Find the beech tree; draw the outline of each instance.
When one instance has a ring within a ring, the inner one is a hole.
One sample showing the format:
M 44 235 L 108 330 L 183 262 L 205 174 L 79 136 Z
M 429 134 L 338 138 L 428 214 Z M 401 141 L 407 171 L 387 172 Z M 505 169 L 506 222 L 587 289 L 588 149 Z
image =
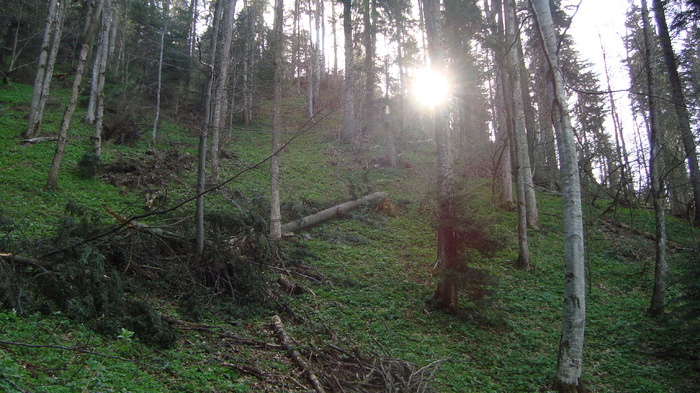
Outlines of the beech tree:
M 355 136 L 354 107 L 354 96 L 353 89 L 354 83 L 353 60 L 352 16 L 352 11 L 351 0 L 342 0 L 343 4 L 343 19 L 344 41 L 345 72 L 344 85 L 342 99 L 343 116 L 342 125 L 343 129 L 342 134 L 342 139 L 347 143 L 352 142 Z
M 59 132 L 58 139 L 53 159 L 50 167 L 46 185 L 47 189 L 57 189 L 58 173 L 66 144 L 68 132 L 74 111 L 77 105 L 82 79 L 89 50 L 97 23 L 102 11 L 103 0 L 92 0 L 87 2 L 87 9 L 85 15 L 85 23 L 81 39 L 81 47 L 75 72 L 71 94 L 69 101 L 64 112 Z
M 50 89 L 50 84 L 63 30 L 63 23 L 67 7 L 69 2 L 65 0 L 58 2 L 58 0 L 51 0 L 49 4 L 44 35 L 39 57 L 37 63 L 37 70 L 28 114 L 29 118 L 27 127 L 22 135 L 26 139 L 36 136 L 40 131 L 44 108 Z
M 661 171 L 660 149 L 662 144 L 656 103 L 658 93 L 655 85 L 653 69 L 651 65 L 651 48 L 652 38 L 649 23 L 647 0 L 642 0 L 641 8 L 642 26 L 644 37 L 644 59 L 647 85 L 646 93 L 649 123 L 649 136 L 650 152 L 649 161 L 651 184 L 651 190 L 655 215 L 656 242 L 655 243 L 656 257 L 653 293 L 649 312 L 653 314 L 660 314 L 664 313 L 665 293 L 665 279 L 667 267 L 666 254 L 666 236 L 664 195 Z
M 283 0 L 275 0 L 274 23 L 272 48 L 274 59 L 274 100 L 273 119 L 272 142 L 272 155 L 270 165 L 270 192 L 271 196 L 270 229 L 270 238 L 277 239 L 281 237 L 281 220 L 279 186 L 279 151 L 281 147 L 282 115 L 281 116 L 282 96 L 282 79 L 283 73 L 282 69 L 283 55 L 283 15 L 284 11 Z
M 557 371 L 554 386 L 559 392 L 584 392 L 582 376 L 583 351 L 586 313 L 583 217 L 576 145 L 564 89 L 564 81 L 557 56 L 557 38 L 554 30 L 549 0 L 531 0 L 531 5 L 542 40 L 544 56 L 549 66 L 547 70 L 554 95 L 551 106 L 553 122 L 559 122 L 561 127 L 555 129 L 560 162 L 560 175 L 563 207 L 564 239 L 564 304 L 562 330 L 559 348 Z

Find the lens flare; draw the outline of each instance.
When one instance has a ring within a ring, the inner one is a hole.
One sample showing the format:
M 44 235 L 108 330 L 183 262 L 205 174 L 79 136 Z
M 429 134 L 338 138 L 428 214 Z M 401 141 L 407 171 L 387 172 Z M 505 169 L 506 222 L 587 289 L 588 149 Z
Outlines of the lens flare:
M 444 75 L 429 69 L 425 69 L 417 73 L 414 79 L 413 90 L 415 96 L 418 102 L 432 109 L 437 106 L 445 103 L 449 93 L 449 85 L 447 79 Z

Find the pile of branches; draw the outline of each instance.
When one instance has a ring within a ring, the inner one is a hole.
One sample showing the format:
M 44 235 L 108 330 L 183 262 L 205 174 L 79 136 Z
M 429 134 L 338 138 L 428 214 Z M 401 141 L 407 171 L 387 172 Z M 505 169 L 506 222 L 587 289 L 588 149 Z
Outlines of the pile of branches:
M 357 351 L 348 351 L 333 345 L 329 346 L 323 350 L 312 355 L 312 360 L 325 389 L 330 392 L 374 392 L 397 393 L 425 393 L 434 391 L 430 388 L 430 383 L 440 366 L 446 359 L 436 360 L 422 367 L 402 359 L 374 354 L 364 354 Z

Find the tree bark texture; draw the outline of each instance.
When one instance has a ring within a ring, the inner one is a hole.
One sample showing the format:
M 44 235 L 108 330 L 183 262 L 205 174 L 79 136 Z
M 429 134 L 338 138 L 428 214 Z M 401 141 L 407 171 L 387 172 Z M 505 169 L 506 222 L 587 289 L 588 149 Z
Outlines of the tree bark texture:
M 355 136 L 354 111 L 354 96 L 353 89 L 354 85 L 353 60 L 352 18 L 351 0 L 343 0 L 343 25 L 344 33 L 345 81 L 342 99 L 343 113 L 343 123 L 342 140 L 347 143 L 352 142 Z
M 548 0 L 533 0 L 531 3 L 542 39 L 545 56 L 551 73 L 548 75 L 551 81 L 554 94 L 553 108 L 559 109 L 555 113 L 559 118 L 553 118 L 554 123 L 558 121 L 561 127 L 557 128 L 557 144 L 560 160 L 560 175 L 562 191 L 564 234 L 564 304 L 562 330 L 559 348 L 557 371 L 554 386 L 559 392 L 583 392 L 582 373 L 586 304 L 585 291 L 584 240 L 581 194 L 576 145 L 566 101 L 563 78 L 556 55 L 557 51 L 557 38 L 554 30 L 550 7 Z
M 223 113 L 226 103 L 227 96 L 226 91 L 229 75 L 231 60 L 230 51 L 233 38 L 233 27 L 235 15 L 235 10 L 236 0 L 226 0 L 224 10 L 223 8 L 224 16 L 222 20 L 223 26 L 222 47 L 218 57 L 219 71 L 216 88 L 213 92 L 214 107 L 212 113 L 211 152 L 210 150 L 211 159 L 210 163 L 211 169 L 211 180 L 217 183 L 219 179 L 220 141 L 220 134 L 225 125 L 225 117 Z
M 279 179 L 279 156 L 281 145 L 282 121 L 281 109 L 282 103 L 282 73 L 283 51 L 283 15 L 284 11 L 283 0 L 275 0 L 275 16 L 273 32 L 274 38 L 274 98 L 273 119 L 272 142 L 272 155 L 270 165 L 270 191 L 271 195 L 270 208 L 270 237 L 273 239 L 280 239 L 282 234 L 281 223 L 280 198 Z
M 387 194 L 384 192 L 375 192 L 359 199 L 343 203 L 302 218 L 292 222 L 285 224 L 281 227 L 282 232 L 292 232 L 310 227 L 338 216 L 345 212 L 372 201 L 379 199 L 386 198 Z
M 74 78 L 71 95 L 63 116 L 55 153 L 49 171 L 46 187 L 49 189 L 56 189 L 58 181 L 58 173 L 66 144 L 67 144 L 67 136 L 73 114 L 77 105 L 78 97 L 79 93 L 88 53 L 97 21 L 101 13 L 103 4 L 103 0 L 93 0 L 88 3 L 88 7 L 82 37 L 82 42 Z
M 455 223 L 453 166 L 446 103 L 436 105 L 433 110 L 432 119 L 432 128 L 435 136 L 437 151 L 436 163 L 437 167 L 437 193 L 438 213 L 437 248 L 438 264 L 443 274 L 433 295 L 433 300 L 437 309 L 448 309 L 454 307 L 457 299 L 454 272 L 458 265 L 456 239 L 454 227 Z M 440 5 L 440 0 L 422 0 L 428 49 L 432 71 L 442 75 L 445 71 L 444 52 L 442 44 Z
M 651 49 L 652 37 L 647 4 L 647 0 L 642 0 L 641 8 L 644 39 L 644 59 L 647 82 L 647 99 L 649 122 L 650 166 L 651 190 L 655 215 L 655 223 L 656 237 L 655 248 L 656 254 L 654 284 L 649 312 L 656 315 L 664 313 L 665 293 L 665 279 L 667 267 L 666 254 L 666 240 L 664 188 L 661 178 L 662 161 L 661 156 L 661 130 L 656 98 L 658 93 L 654 80 L 653 74 Z
M 530 225 L 538 226 L 536 205 L 535 201 L 526 202 L 527 187 L 533 190 L 532 197 L 534 198 L 534 189 L 532 181 L 525 126 L 525 116 L 522 95 L 521 85 L 516 48 L 516 39 L 515 26 L 517 19 L 515 13 L 515 7 L 514 0 L 506 0 L 504 9 L 507 51 L 506 59 L 510 76 L 509 80 L 512 93 L 512 109 L 511 114 L 512 118 L 509 124 L 512 128 L 512 136 L 514 141 L 516 161 L 516 180 L 517 194 L 518 232 L 519 255 L 516 265 L 519 269 L 528 270 L 530 263 L 528 233 L 528 223 L 532 220 L 528 219 L 532 214 L 534 221 Z M 525 178 L 529 178 L 529 184 Z M 533 213 L 529 211 L 533 209 Z
M 46 24 L 46 28 L 38 61 L 32 97 L 30 105 L 28 125 L 22 136 L 26 139 L 32 138 L 40 133 L 44 107 L 50 91 L 50 84 L 53 74 L 53 70 L 57 53 L 59 48 L 68 1 L 62 1 L 58 5 L 56 0 L 52 0 L 49 5 Z

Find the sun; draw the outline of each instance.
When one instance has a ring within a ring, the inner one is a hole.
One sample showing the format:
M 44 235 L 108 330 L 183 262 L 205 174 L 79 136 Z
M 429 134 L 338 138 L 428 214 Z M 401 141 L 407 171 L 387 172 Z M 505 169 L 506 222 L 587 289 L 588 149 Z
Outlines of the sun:
M 446 76 L 429 68 L 426 68 L 419 71 L 414 77 L 413 88 L 413 92 L 418 102 L 432 109 L 436 106 L 445 103 L 449 93 L 449 85 Z

